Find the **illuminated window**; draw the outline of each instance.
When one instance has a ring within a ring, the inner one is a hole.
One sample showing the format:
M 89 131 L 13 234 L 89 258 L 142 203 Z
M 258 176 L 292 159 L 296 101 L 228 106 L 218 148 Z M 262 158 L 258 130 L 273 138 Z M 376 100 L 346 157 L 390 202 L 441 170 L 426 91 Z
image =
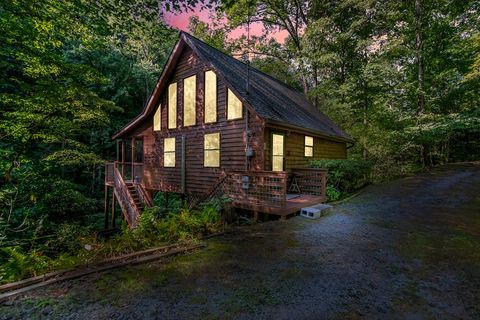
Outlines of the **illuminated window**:
M 220 133 L 213 133 L 211 134 L 204 134 L 204 167 L 220 167 Z
M 205 111 L 204 109 L 205 115 L 205 123 L 212 123 L 217 121 L 217 79 L 215 73 L 212 71 L 206 71 L 205 74 Z
M 313 157 L 313 148 L 314 144 L 313 141 L 313 137 L 309 136 L 305 136 L 305 157 Z
M 284 165 L 283 161 L 284 155 L 284 136 L 279 134 L 273 134 L 272 137 L 272 171 L 284 171 Z
M 169 129 L 176 128 L 177 124 L 176 125 L 177 115 L 177 83 L 173 83 L 169 85 L 168 90 L 168 127 Z
M 242 103 L 233 92 L 229 89 L 228 90 L 228 96 L 227 115 L 227 119 L 230 120 L 242 118 L 243 109 L 242 107 Z
M 190 126 L 196 124 L 196 76 L 194 75 L 184 79 L 183 82 L 184 85 L 183 90 L 184 95 L 183 106 L 183 122 L 184 126 Z
M 175 137 L 171 137 L 173 138 L 165 138 L 164 141 L 164 167 L 175 167 Z
M 154 115 L 153 120 L 153 130 L 156 131 L 161 131 L 161 105 L 159 105 Z

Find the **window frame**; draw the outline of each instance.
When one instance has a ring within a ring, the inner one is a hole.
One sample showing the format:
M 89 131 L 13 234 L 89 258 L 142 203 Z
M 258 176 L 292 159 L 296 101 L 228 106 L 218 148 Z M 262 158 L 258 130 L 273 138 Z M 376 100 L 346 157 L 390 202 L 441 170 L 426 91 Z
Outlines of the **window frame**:
M 177 82 L 173 82 L 168 85 L 167 94 L 167 128 L 170 129 L 175 129 L 177 128 L 178 108 L 178 86 Z M 172 107 L 171 101 L 172 103 L 171 94 L 173 92 L 175 92 L 174 107 Z M 174 85 L 176 89 L 172 92 L 170 88 Z M 172 118 L 172 116 L 173 111 L 174 112 L 174 116 Z
M 311 158 L 315 157 L 314 156 L 314 138 L 313 136 L 309 136 L 305 135 L 304 142 L 304 157 Z M 311 138 L 311 145 L 307 145 L 307 138 Z M 307 155 L 307 149 L 311 148 L 311 155 Z
M 226 108 L 226 119 L 227 121 L 231 121 L 236 120 L 243 119 L 244 108 L 243 103 L 238 97 L 231 89 L 227 87 L 227 91 Z M 232 94 L 240 103 L 241 109 L 240 116 L 238 117 L 233 118 L 229 118 L 229 109 L 230 111 L 229 100 L 230 94 Z
M 271 170 L 274 172 L 281 172 L 285 171 L 285 163 L 286 143 L 286 134 L 281 132 L 272 132 L 271 135 L 271 162 Z M 273 138 L 275 135 L 279 136 L 283 136 L 282 137 L 283 142 L 282 149 L 283 152 L 281 156 L 282 158 L 282 170 L 274 170 L 274 157 L 278 157 L 281 155 L 274 155 L 274 143 Z
M 204 133 L 204 144 L 203 149 L 204 153 L 203 166 L 206 168 L 217 168 L 221 167 L 221 133 L 219 132 L 212 132 L 208 133 Z M 218 165 L 206 165 L 206 156 L 208 151 L 218 151 Z M 206 146 L 206 137 L 210 135 L 217 135 L 218 137 L 218 148 L 214 149 L 213 148 L 207 149 Z
M 176 166 L 176 137 L 167 137 L 163 139 L 163 167 L 168 168 L 175 168 Z M 166 143 L 167 139 L 169 140 L 173 139 L 173 151 L 171 150 L 166 151 Z M 166 165 L 166 155 L 169 154 L 173 154 L 173 165 Z
M 218 122 L 218 78 L 215 72 L 211 69 L 204 72 L 204 102 L 203 119 L 205 124 L 209 124 Z M 214 108 L 215 120 L 213 121 L 207 121 L 207 73 L 209 73 L 210 71 L 214 76 L 215 82 L 213 87 L 215 92 L 215 96 L 214 101 L 215 103 Z
M 161 102 L 158 106 L 158 107 L 154 114 L 153 119 L 153 131 L 161 131 L 162 129 L 162 122 L 161 124 L 162 117 L 161 112 L 162 114 Z M 158 116 L 158 121 L 156 121 L 156 120 Z M 158 124 L 158 129 L 156 125 L 156 124 Z
M 182 104 L 183 110 L 183 117 L 182 121 L 183 127 L 188 127 L 195 126 L 197 123 L 196 115 L 197 115 L 196 108 L 197 110 L 197 77 L 196 73 L 186 77 L 182 79 L 183 91 L 183 106 Z M 192 79 L 190 78 L 194 78 L 193 85 L 194 85 L 193 96 L 193 123 L 187 124 L 185 123 L 186 119 L 185 114 L 186 116 L 186 105 L 185 103 L 186 99 L 185 99 L 187 92 L 185 89 L 185 81 L 188 79 Z

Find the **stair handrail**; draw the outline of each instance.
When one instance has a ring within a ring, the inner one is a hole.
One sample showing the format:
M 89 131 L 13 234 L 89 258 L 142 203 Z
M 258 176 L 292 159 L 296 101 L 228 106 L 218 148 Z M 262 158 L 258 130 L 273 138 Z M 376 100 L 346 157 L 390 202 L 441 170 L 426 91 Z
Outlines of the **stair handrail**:
M 127 222 L 131 228 L 135 228 L 140 214 L 138 207 L 137 207 L 133 198 L 128 190 L 127 186 L 120 173 L 117 167 L 115 165 L 114 170 L 114 191 L 117 198 L 119 202 Z
M 225 171 L 222 170 L 222 171 L 216 182 L 208 190 L 199 197 L 195 198 L 194 200 L 190 202 L 189 208 L 192 209 L 199 204 L 206 201 L 210 200 L 216 193 L 220 187 L 222 187 L 228 176 Z M 223 194 L 225 190 L 221 190 L 222 194 Z
M 142 202 L 145 206 L 149 208 L 153 207 L 153 201 L 150 195 L 145 189 L 141 183 L 134 182 L 134 185 L 138 195 L 139 195 Z

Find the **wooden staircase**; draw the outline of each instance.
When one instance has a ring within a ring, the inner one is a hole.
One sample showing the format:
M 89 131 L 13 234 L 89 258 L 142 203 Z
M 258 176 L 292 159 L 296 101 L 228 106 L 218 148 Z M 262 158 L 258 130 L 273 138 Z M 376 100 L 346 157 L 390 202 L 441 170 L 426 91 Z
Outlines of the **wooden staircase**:
M 125 182 L 116 166 L 113 171 L 113 187 L 114 194 L 120 206 L 125 219 L 130 228 L 134 228 L 137 226 L 138 220 L 145 207 L 152 207 L 152 201 L 148 194 L 140 184 Z
M 137 189 L 135 185 L 132 183 L 126 183 L 126 186 L 135 204 L 135 205 L 139 212 L 139 214 L 144 211 L 145 205 L 137 192 Z

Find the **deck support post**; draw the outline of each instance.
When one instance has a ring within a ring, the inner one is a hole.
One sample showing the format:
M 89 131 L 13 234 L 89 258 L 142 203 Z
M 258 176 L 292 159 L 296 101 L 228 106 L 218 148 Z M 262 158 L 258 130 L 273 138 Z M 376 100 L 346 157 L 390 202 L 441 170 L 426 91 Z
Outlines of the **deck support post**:
M 254 220 L 255 222 L 259 220 L 259 214 L 257 210 L 254 210 Z
M 112 221 L 111 226 L 113 230 L 116 226 L 116 217 L 115 210 L 116 202 L 115 204 L 116 199 L 115 194 L 112 189 Z
M 108 210 L 109 200 L 109 189 L 107 185 L 105 185 L 104 190 L 104 229 L 108 229 L 109 223 L 109 219 L 108 214 L 109 214 Z

